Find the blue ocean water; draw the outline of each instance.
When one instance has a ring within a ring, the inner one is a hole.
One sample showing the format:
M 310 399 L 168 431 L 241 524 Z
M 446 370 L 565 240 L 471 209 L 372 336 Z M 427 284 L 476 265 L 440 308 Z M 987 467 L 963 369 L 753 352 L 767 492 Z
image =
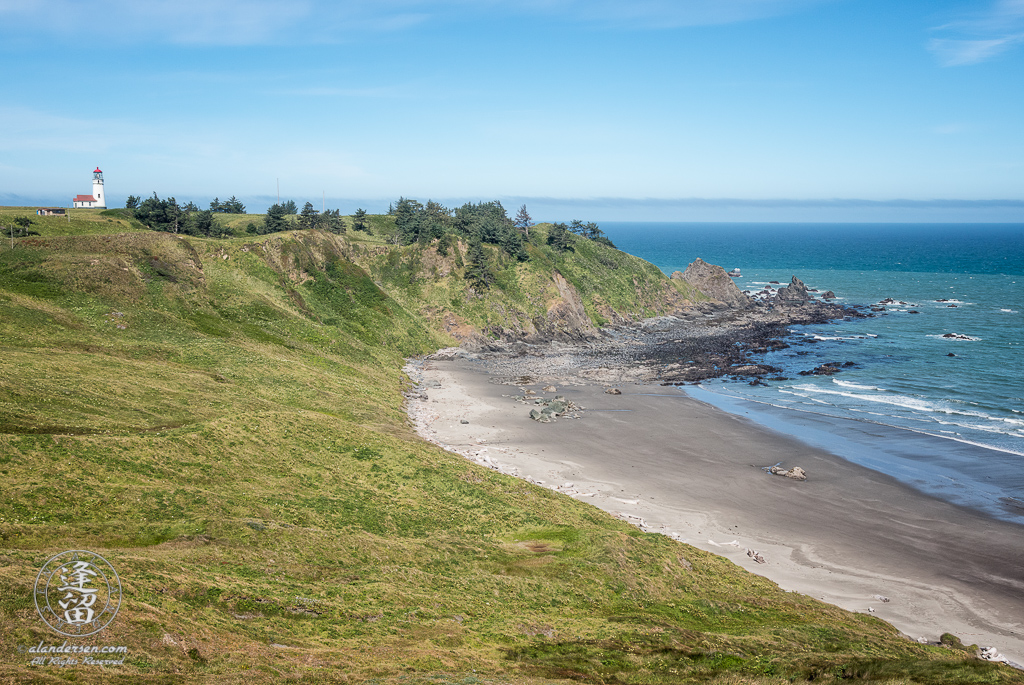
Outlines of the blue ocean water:
M 834 291 L 843 304 L 875 305 L 888 298 L 896 301 L 874 317 L 791 329 L 791 347 L 763 357 L 791 380 L 771 382 L 767 388 L 734 381 L 704 382 L 700 398 L 732 411 L 754 412 L 754 419 L 830 448 L 847 458 L 893 476 L 921 490 L 996 516 L 1024 523 L 1024 225 L 878 224 L 723 224 L 615 222 L 600 225 L 620 249 L 649 260 L 669 275 L 697 258 L 743 272 L 736 285 L 750 291 L 787 284 L 795 274 L 811 288 Z M 888 432 L 838 429 L 843 422 L 832 421 L 832 429 L 810 428 L 799 416 L 851 420 L 862 428 L 876 426 L 897 428 Z M 826 362 L 854 363 L 833 377 L 797 375 Z M 887 449 L 882 443 L 895 441 L 914 449 Z

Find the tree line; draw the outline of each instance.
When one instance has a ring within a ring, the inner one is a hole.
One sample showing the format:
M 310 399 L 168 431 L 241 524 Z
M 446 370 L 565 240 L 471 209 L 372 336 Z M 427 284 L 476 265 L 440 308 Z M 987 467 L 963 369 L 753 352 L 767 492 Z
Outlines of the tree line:
M 529 256 L 526 246 L 530 239 L 530 230 L 534 224 L 525 204 L 521 206 L 514 217 L 510 217 L 500 201 L 469 203 L 451 209 L 429 199 L 425 204 L 413 199 L 401 197 L 389 206 L 388 214 L 394 217 L 396 231 L 392 239 L 395 244 L 403 245 L 435 243 L 440 254 L 446 255 L 456 239 L 464 239 L 468 244 L 467 278 L 481 285 L 489 285 L 493 278 L 484 244 L 495 245 L 506 257 L 524 262 Z M 224 202 L 215 197 L 208 210 L 200 210 L 192 201 L 181 206 L 174 197 L 162 199 L 154 192 L 152 197 L 142 201 L 136 195 L 129 196 L 126 206 L 140 222 L 154 230 L 208 237 L 224 237 L 232 234 L 232 230 L 214 220 L 214 213 L 245 214 L 245 206 L 233 196 Z M 292 199 L 270 205 L 259 224 L 250 220 L 246 227 L 246 233 L 260 235 L 289 230 L 318 229 L 338 234 L 347 232 L 346 221 L 339 209 L 316 210 L 311 202 L 306 202 L 300 212 Z M 596 223 L 575 219 L 568 223 L 555 222 L 548 230 L 547 244 L 558 252 L 572 251 L 576 240 L 581 238 L 615 247 Z M 352 216 L 352 230 L 372 233 L 367 211 L 359 207 Z
M 617 249 L 612 242 L 599 227 L 595 222 L 585 222 L 574 218 L 568 225 L 560 222 L 553 223 L 548 233 L 547 243 L 558 251 L 563 252 L 573 249 L 574 235 Z
M 476 286 L 487 287 L 494 281 L 493 266 L 484 245 L 495 245 L 506 257 L 519 261 L 524 261 L 530 258 L 526 246 L 530 239 L 530 229 L 534 224 L 525 204 L 521 206 L 514 217 L 510 217 L 500 201 L 468 203 L 456 208 L 447 208 L 436 202 L 429 200 L 426 204 L 401 196 L 398 201 L 390 205 L 388 214 L 394 216 L 396 229 L 394 243 L 404 245 L 434 243 L 440 254 L 447 255 L 449 247 L 455 239 L 465 239 L 468 243 L 465 277 Z M 560 253 L 573 250 L 575 241 L 581 238 L 615 247 L 596 223 L 573 220 L 569 224 L 554 223 L 548 231 L 547 244 Z
M 247 214 L 245 205 L 233 195 L 229 199 L 223 202 L 216 198 L 210 203 L 209 210 L 215 213 L 242 214 Z M 126 209 L 136 210 L 142 205 L 143 201 L 139 196 L 129 195 L 125 205 Z M 199 209 L 191 202 L 187 203 L 188 211 L 196 211 Z
M 212 237 L 223 237 L 231 234 L 230 229 L 214 221 L 213 209 L 201 210 L 192 201 L 182 205 L 173 196 L 161 200 L 155 191 L 152 197 L 140 201 L 136 196 L 129 196 L 126 208 L 131 210 L 136 220 L 154 230 L 197 236 Z
M 214 214 L 247 214 L 245 206 L 233 196 L 224 202 L 215 197 L 208 209 L 202 210 L 192 202 L 181 204 L 173 197 L 161 199 L 155 191 L 152 197 L 143 200 L 137 196 L 130 195 L 125 206 L 139 222 L 153 230 L 205 237 L 225 237 L 233 234 L 232 230 L 214 220 Z M 262 235 L 285 230 L 319 229 L 341 234 L 346 231 L 346 223 L 340 209 L 327 209 L 322 212 L 315 209 L 311 202 L 306 202 L 300 213 L 294 200 L 288 200 L 270 206 L 260 223 L 250 221 L 246 227 L 246 233 Z M 358 209 L 354 218 L 356 230 L 369 230 L 366 210 Z

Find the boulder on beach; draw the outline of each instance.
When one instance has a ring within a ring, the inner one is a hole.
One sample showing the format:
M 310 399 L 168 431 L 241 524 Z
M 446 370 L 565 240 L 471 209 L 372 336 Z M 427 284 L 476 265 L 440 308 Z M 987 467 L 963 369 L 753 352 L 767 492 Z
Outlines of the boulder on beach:
M 606 394 L 616 395 L 620 395 L 622 394 L 620 389 L 616 388 L 607 388 L 605 391 Z
M 786 477 L 794 480 L 803 481 L 807 480 L 806 472 L 800 467 L 794 467 L 791 469 L 786 469 L 781 466 L 781 462 L 780 462 L 770 467 L 762 467 L 762 469 L 771 475 L 776 475 Z
M 797 480 L 803 481 L 807 479 L 806 472 L 800 467 L 795 467 L 784 473 L 785 477 Z
M 550 401 L 540 398 L 533 400 L 537 406 L 531 410 L 529 415 L 531 419 L 540 422 L 551 422 L 557 417 L 565 415 L 568 411 L 576 411 L 581 408 L 568 400 L 563 396 L 559 395 Z M 529 398 L 524 397 L 519 400 L 524 401 Z M 572 418 L 578 418 L 575 414 Z

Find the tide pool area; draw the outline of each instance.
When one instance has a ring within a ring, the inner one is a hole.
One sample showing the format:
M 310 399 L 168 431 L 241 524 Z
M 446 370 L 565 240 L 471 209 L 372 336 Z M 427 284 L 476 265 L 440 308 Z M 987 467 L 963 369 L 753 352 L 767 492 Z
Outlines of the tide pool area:
M 842 304 L 864 306 L 871 317 L 791 328 L 786 347 L 758 358 L 780 370 L 759 386 L 728 379 L 704 382 L 701 390 L 688 389 L 695 397 L 818 445 L 929 493 L 1007 520 L 1024 521 L 1024 225 L 892 225 L 618 224 L 602 225 L 617 246 L 651 261 L 667 273 L 683 269 L 697 257 L 743 273 L 735 284 L 753 294 L 788 284 L 794 274 L 819 293 L 832 290 Z M 813 375 L 808 372 L 830 362 L 841 368 L 835 375 Z

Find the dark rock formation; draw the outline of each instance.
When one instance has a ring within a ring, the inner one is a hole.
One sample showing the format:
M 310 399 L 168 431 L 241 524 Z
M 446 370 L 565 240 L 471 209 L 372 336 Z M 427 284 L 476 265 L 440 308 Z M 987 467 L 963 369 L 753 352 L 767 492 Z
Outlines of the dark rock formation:
M 802 376 L 814 375 L 819 376 L 823 375 L 830 376 L 839 372 L 842 365 L 838 362 L 828 362 L 830 363 L 823 364 L 811 370 L 806 370 L 798 372 Z M 853 364 L 848 362 L 847 364 L 851 365 Z
M 784 305 L 799 305 L 808 302 L 812 299 L 805 284 L 798 278 L 794 275 L 789 285 L 778 289 L 776 292 L 777 303 Z
M 738 309 L 745 309 L 753 306 L 753 302 L 744 294 L 721 266 L 709 264 L 698 258 L 679 276 L 685 281 L 714 300 Z M 672 277 L 676 278 L 679 272 L 675 272 Z

